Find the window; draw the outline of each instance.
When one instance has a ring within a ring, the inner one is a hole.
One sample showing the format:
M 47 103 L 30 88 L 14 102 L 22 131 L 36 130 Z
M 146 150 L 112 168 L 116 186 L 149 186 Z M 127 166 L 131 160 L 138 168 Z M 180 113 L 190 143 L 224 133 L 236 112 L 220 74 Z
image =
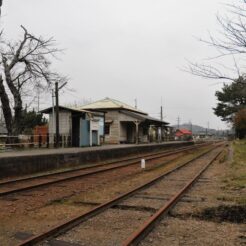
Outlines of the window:
M 104 131 L 105 135 L 109 135 L 110 133 L 110 124 L 109 123 L 105 123 Z

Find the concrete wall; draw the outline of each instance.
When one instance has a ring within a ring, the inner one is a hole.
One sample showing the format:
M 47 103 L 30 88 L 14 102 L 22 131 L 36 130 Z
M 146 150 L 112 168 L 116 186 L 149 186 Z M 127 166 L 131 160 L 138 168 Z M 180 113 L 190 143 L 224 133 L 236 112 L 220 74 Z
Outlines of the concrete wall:
M 156 144 L 136 145 L 127 147 L 125 146 L 120 146 L 116 148 L 107 148 L 94 150 L 92 149 L 88 151 L 81 149 L 81 152 L 73 153 L 71 150 L 71 153 L 48 154 L 23 156 L 13 157 L 0 157 L 0 177 L 15 176 L 27 174 L 30 174 L 52 170 L 60 168 L 72 167 L 86 164 L 103 162 L 122 157 L 122 158 L 127 156 L 156 151 L 166 149 L 184 146 L 193 144 L 193 142 L 180 142 L 176 143 L 174 142 L 172 143 Z

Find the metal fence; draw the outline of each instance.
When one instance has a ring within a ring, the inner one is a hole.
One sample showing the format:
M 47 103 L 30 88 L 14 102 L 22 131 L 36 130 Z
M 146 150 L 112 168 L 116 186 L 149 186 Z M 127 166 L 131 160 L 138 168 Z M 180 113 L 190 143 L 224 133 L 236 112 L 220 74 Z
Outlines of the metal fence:
M 56 138 L 55 134 L 49 134 L 43 135 L 39 134 L 41 135 L 22 135 L 14 136 L 0 135 L 0 151 L 19 150 L 25 149 L 40 148 L 55 148 Z M 71 136 L 67 135 L 60 135 L 59 140 L 59 146 L 57 147 L 71 147 L 72 145 L 71 140 Z

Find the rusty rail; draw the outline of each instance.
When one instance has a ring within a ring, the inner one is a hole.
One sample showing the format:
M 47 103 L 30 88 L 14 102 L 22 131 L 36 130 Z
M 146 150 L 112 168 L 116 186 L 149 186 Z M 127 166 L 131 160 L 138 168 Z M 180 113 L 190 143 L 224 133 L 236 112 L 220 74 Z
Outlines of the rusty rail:
M 2 192 L 0 192 L 0 197 L 3 196 L 29 190 L 36 188 L 38 188 L 62 182 L 72 180 L 78 178 L 85 177 L 96 174 L 106 172 L 120 168 L 138 164 L 139 163 L 139 159 L 145 157 L 147 161 L 148 160 L 154 160 L 159 158 L 176 154 L 185 151 L 199 148 L 200 147 L 207 146 L 205 145 L 207 144 L 203 145 L 181 148 L 177 150 L 173 151 L 165 151 L 161 153 L 147 154 L 143 156 L 139 157 L 133 157 L 126 159 L 125 159 L 118 161 L 114 161 L 110 163 L 106 163 L 92 166 L 91 167 L 81 168 L 74 170 L 68 170 L 66 171 L 49 174 L 42 175 L 34 177 L 27 178 L 14 180 L 0 183 L 0 188 L 4 185 L 9 185 L 15 183 L 26 181 L 30 181 L 36 179 L 43 178 L 70 173 L 73 172 L 84 170 L 89 170 L 95 168 L 106 166 L 106 167 L 106 168 L 81 174 L 76 174 L 72 176 L 49 181 L 45 182 L 20 188 L 10 190 Z M 108 165 L 110 165 L 111 164 L 118 164 L 120 165 L 107 168 L 107 164 Z M 121 164 L 118 163 L 124 162 L 127 162 L 127 161 L 131 163 Z
M 76 216 L 56 226 L 55 226 L 47 231 L 38 235 L 32 237 L 26 240 L 19 244 L 17 245 L 20 246 L 27 246 L 34 245 L 48 239 L 52 237 L 56 237 L 61 234 L 66 232 L 83 222 L 101 213 L 107 209 L 115 205 L 125 199 L 129 197 L 139 191 L 149 187 L 159 181 L 164 177 L 178 170 L 192 162 L 204 156 L 213 150 L 214 149 L 211 149 L 187 161 L 175 168 L 153 179 L 149 182 L 139 186 L 138 187 L 111 200 L 98 206 L 91 210 L 86 213 Z M 218 147 L 220 146 L 215 146 Z
M 161 219 L 164 214 L 168 213 L 172 207 L 176 204 L 189 189 L 199 178 L 205 171 L 217 158 L 221 153 L 223 151 L 220 151 L 200 172 L 193 177 L 191 181 L 186 184 L 181 190 L 172 197 L 166 205 L 161 208 L 153 215 L 137 230 L 124 242 L 123 242 L 122 246 L 133 246 L 137 245 L 140 241 L 146 237 L 153 228 L 157 222 Z

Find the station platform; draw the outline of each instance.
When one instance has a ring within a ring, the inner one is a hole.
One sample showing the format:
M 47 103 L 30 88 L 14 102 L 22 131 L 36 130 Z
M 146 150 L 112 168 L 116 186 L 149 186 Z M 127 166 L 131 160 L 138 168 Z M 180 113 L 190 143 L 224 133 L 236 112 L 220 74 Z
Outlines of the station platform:
M 0 178 L 3 178 L 11 176 L 16 176 L 41 172 L 57 169 L 73 167 L 95 163 L 104 162 L 119 158 L 122 158 L 127 156 L 156 151 L 190 145 L 195 144 L 192 142 L 184 142 L 172 141 L 174 142 L 169 142 L 145 144 L 137 144 L 104 145 L 100 146 L 79 148 L 69 148 L 47 149 L 37 149 L 6 152 L 0 153 Z

